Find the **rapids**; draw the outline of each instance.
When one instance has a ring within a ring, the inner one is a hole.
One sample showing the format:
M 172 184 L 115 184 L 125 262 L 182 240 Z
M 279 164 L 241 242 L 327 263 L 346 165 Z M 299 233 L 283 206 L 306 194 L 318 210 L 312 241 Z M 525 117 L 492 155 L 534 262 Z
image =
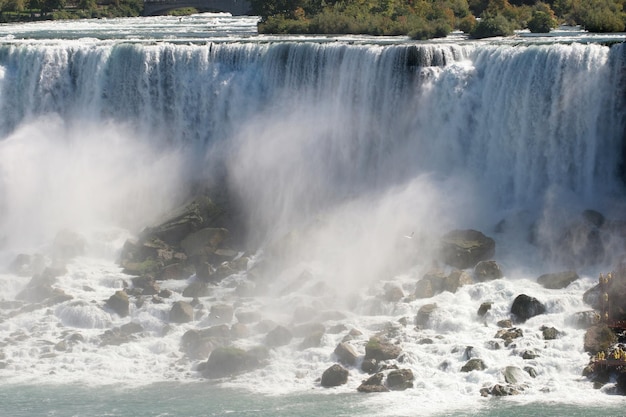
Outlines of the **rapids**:
M 582 34 L 565 39 L 526 37 L 485 42 L 451 39 L 434 42 L 412 42 L 406 39 L 259 37 L 254 34 L 255 19 L 202 14 L 180 21 L 172 18 L 3 26 L 0 32 L 0 263 L 7 266 L 20 253 L 41 254 L 42 263 L 51 264 L 51 244 L 59 231 L 71 229 L 85 238 L 86 254 L 71 261 L 55 285 L 74 299 L 25 311 L 12 303 L 30 278 L 0 271 L 0 384 L 67 383 L 134 386 L 158 382 L 198 383 L 197 361 L 186 357 L 179 344 L 186 330 L 214 325 L 209 317 L 178 326 L 168 323 L 169 308 L 193 278 L 160 283 L 174 294 L 162 304 L 131 305 L 130 317 L 122 318 L 103 307 L 106 299 L 130 280 L 116 263 L 124 241 L 182 202 L 197 186 L 225 187 L 239 206 L 250 269 L 264 261 L 264 250 L 293 231 L 307 231 L 266 281 L 266 290 L 241 298 L 234 289 L 255 280 L 244 271 L 226 278 L 200 301 L 207 311 L 215 303 L 227 303 L 283 325 L 292 325 L 303 306 L 320 313 L 310 320 L 363 332 L 352 343 L 362 356 L 368 337 L 383 329 L 392 333 L 404 351 L 399 367 L 412 369 L 416 386 L 408 391 L 365 397 L 364 404 L 385 404 L 386 415 L 410 415 L 417 400 L 425 413 L 464 411 L 484 405 L 478 390 L 503 381 L 504 366 L 534 367 L 537 375 L 515 402 L 586 404 L 619 401 L 594 388 L 580 373 L 589 359 L 582 347 L 583 331 L 572 325 L 572 314 L 589 309 L 581 295 L 597 282 L 598 273 L 610 271 L 624 251 L 621 236 L 612 236 L 602 259 L 577 265 L 581 278 L 562 290 L 547 290 L 535 282 L 539 275 L 572 267 L 552 251 L 565 225 L 586 209 L 595 209 L 616 223 L 624 219 L 624 142 L 626 129 L 626 46 L 608 46 Z M 389 302 L 381 298 L 386 284 L 398 286 L 408 297 L 423 274 L 432 267 L 435 237 L 455 228 L 479 229 L 496 240 L 496 259 L 506 278 L 467 286 L 426 299 Z M 325 332 L 319 347 L 300 348 L 302 337 L 271 351 L 268 367 L 218 382 L 221 386 L 273 395 L 315 392 L 324 399 L 318 378 L 334 362 L 333 351 L 346 334 Z M 496 322 L 508 317 L 513 298 L 525 292 L 543 301 L 548 312 L 519 325 L 525 336 L 512 348 L 493 349 Z M 140 323 L 144 331 L 131 343 L 101 346 L 101 334 L 129 322 Z M 461 373 L 467 346 L 487 363 L 486 371 Z M 438 307 L 425 330 L 412 323 L 420 306 L 434 302 Z M 354 366 L 347 385 L 329 391 L 353 394 L 366 374 Z M 254 332 L 234 344 L 245 349 L 262 343 L 265 333 Z M 557 340 L 543 341 L 540 327 L 555 326 L 562 334 Z M 476 310 L 485 300 L 494 303 L 485 317 L 477 318 Z M 521 359 L 520 352 L 531 349 L 540 355 L 532 360 Z M 528 233 L 533 225 L 540 246 L 529 244 Z M 310 281 L 297 282 L 303 271 Z

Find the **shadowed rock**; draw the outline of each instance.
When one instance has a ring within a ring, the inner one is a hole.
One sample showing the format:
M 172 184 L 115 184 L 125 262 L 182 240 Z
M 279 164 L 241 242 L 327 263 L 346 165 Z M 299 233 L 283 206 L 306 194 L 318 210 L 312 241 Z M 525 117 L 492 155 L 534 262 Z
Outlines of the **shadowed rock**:
M 335 364 L 325 370 L 321 378 L 321 385 L 324 387 L 334 387 L 348 383 L 347 382 L 349 371 L 338 364 Z
M 474 267 L 479 262 L 493 257 L 495 253 L 495 241 L 491 238 L 476 230 L 469 229 L 467 230 L 455 230 L 448 233 L 441 238 L 441 246 L 440 255 L 443 262 L 456 268 L 463 269 Z

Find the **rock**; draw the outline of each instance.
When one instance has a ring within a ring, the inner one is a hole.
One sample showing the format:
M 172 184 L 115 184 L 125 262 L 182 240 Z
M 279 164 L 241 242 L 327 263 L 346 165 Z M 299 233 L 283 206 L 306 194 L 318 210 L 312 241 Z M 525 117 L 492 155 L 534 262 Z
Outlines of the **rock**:
M 228 236 L 229 232 L 223 228 L 204 228 L 185 236 L 180 242 L 180 246 L 188 257 L 198 256 L 205 257 L 213 253 Z
M 383 296 L 383 299 L 388 302 L 397 302 L 401 300 L 404 296 L 404 294 L 401 288 L 395 285 L 386 285 L 385 288 L 385 292 Z
M 537 282 L 545 288 L 550 289 L 560 289 L 565 288 L 580 277 L 578 275 L 575 271 L 564 271 L 564 272 L 544 274 L 537 278 Z
M 382 384 L 383 379 L 385 375 L 381 372 L 380 372 L 363 381 L 362 383 L 357 389 L 358 392 L 368 393 L 379 392 L 386 392 L 390 390 Z
M 419 308 L 416 317 L 415 324 L 420 327 L 426 327 L 432 315 L 437 308 L 437 304 L 427 304 Z
M 481 304 L 477 312 L 477 314 L 479 317 L 483 317 L 491 308 L 493 304 L 492 302 L 485 302 Z
M 181 339 L 181 350 L 190 358 L 194 360 L 202 359 L 206 359 L 214 348 L 216 347 L 209 338 L 204 338 L 198 330 L 193 329 L 186 332 Z
M 23 277 L 39 275 L 44 271 L 45 267 L 45 260 L 43 256 L 39 254 L 34 255 L 24 254 L 18 254 L 8 267 L 8 271 L 16 275 L 23 276 Z
M 464 271 L 456 270 L 450 273 L 444 280 L 444 290 L 449 292 L 454 293 L 462 286 L 474 283 L 470 275 Z
M 485 370 L 487 368 L 482 359 L 477 358 L 473 358 L 466 362 L 466 364 L 461 368 L 461 372 L 470 372 L 475 370 L 482 371 L 480 370 Z
M 536 378 L 537 376 L 537 372 L 534 367 L 527 366 L 525 368 L 524 366 L 524 371 L 532 378 Z
M 595 311 L 584 311 L 575 313 L 571 316 L 567 320 L 569 324 L 578 329 L 587 329 L 592 326 L 600 323 L 600 315 Z
M 509 319 L 504 319 L 497 322 L 497 326 L 503 328 L 510 328 L 514 325 L 512 325 L 512 321 Z
M 289 344 L 293 337 L 293 336 L 290 330 L 283 326 L 277 326 L 271 331 L 266 335 L 265 341 L 267 346 L 272 347 L 278 347 Z
M 449 265 L 459 269 L 464 269 L 473 267 L 479 262 L 493 257 L 495 253 L 495 241 L 491 238 L 478 231 L 469 229 L 470 230 L 455 230 L 448 233 L 441 238 L 441 257 L 442 261 Z
M 537 358 L 539 355 L 535 352 L 531 350 L 524 350 L 521 355 L 522 359 L 527 360 L 531 360 Z
M 106 305 L 121 317 L 125 317 L 129 315 L 129 299 L 127 293 L 122 290 L 117 291 L 107 300 Z
M 546 340 L 553 340 L 558 338 L 560 334 L 560 333 L 556 328 L 552 327 L 550 327 L 542 326 L 540 329 L 542 332 L 545 341 Z
M 262 316 L 261 315 L 261 314 L 255 311 L 239 311 L 235 313 L 235 316 L 239 323 L 245 324 L 249 324 L 260 321 Z
M 521 294 L 516 297 L 513 303 L 511 308 L 511 312 L 519 322 L 524 322 L 528 319 L 537 315 L 544 314 L 546 310 L 545 306 L 535 298 L 529 296 L 525 294 Z
M 520 393 L 518 389 L 510 385 L 497 384 L 490 388 L 482 388 L 480 391 L 482 396 L 492 395 L 495 396 L 502 396 L 517 395 Z
M 303 341 L 299 344 L 299 349 L 303 350 L 307 349 L 321 346 L 324 333 L 323 331 L 316 331 L 305 337 Z
M 209 314 L 209 320 L 211 324 L 230 323 L 233 318 L 234 310 L 232 306 L 227 304 L 217 304 L 211 306 Z
M 368 359 L 364 359 L 361 365 L 361 370 L 366 373 L 371 374 L 377 372 L 378 372 L 379 368 L 380 368 L 377 360 L 372 358 Z
M 431 281 L 427 279 L 423 279 L 418 281 L 415 288 L 414 297 L 417 299 L 429 298 L 434 296 L 435 294 Z
M 321 380 L 321 385 L 324 387 L 334 387 L 348 383 L 347 382 L 349 371 L 338 364 L 335 364 L 330 367 L 324 371 Z
M 594 355 L 602 351 L 607 351 L 613 344 L 617 343 L 617 338 L 614 332 L 606 324 L 599 324 L 589 328 L 585 334 L 584 339 L 584 350 Z
M 505 342 L 505 346 L 508 346 L 513 340 L 514 339 L 518 338 L 523 337 L 523 333 L 521 329 L 517 328 L 512 328 L 508 329 L 502 329 L 498 331 L 494 337 L 497 338 L 503 339 Z
M 140 288 L 142 291 L 142 295 L 155 295 L 159 293 L 160 289 L 159 285 L 156 282 L 153 276 L 149 275 L 142 275 L 144 276 L 136 277 L 132 278 L 131 282 L 135 288 Z
M 183 301 L 177 301 L 173 303 L 173 304 L 169 314 L 169 321 L 173 323 L 184 323 L 189 322 L 194 320 L 194 314 L 193 307 L 190 303 Z
M 408 388 L 413 388 L 413 383 L 414 377 L 412 371 L 408 369 L 391 370 L 387 376 L 386 384 L 389 389 L 398 391 L 401 390 L 405 390 Z
M 120 326 L 120 333 L 128 335 L 140 333 L 144 331 L 143 326 L 142 326 L 138 323 L 134 322 L 130 322 Z
M 202 372 L 205 377 L 212 378 L 220 378 L 239 374 L 253 370 L 261 367 L 268 356 L 267 351 L 263 348 L 258 348 L 247 351 L 232 347 L 219 347 L 214 350 L 211 353 L 205 367 Z
M 85 253 L 86 243 L 85 239 L 77 233 L 69 230 L 61 230 L 55 237 L 52 246 L 52 254 L 54 261 L 63 264 L 72 259 Z
M 247 325 L 240 323 L 234 323 L 230 328 L 230 334 L 232 339 L 242 339 L 248 337 L 250 334 L 250 332 Z
M 350 344 L 346 342 L 341 342 L 335 347 L 334 353 L 337 357 L 340 363 L 349 366 L 354 366 L 358 358 L 358 354 L 354 348 Z
M 524 382 L 528 380 L 529 374 L 523 370 L 518 367 L 514 366 L 508 366 L 502 371 L 505 381 L 509 384 L 519 384 Z
M 496 261 L 490 260 L 479 262 L 474 269 L 474 280 L 477 282 L 482 282 L 489 281 L 502 278 L 503 274 L 499 265 Z
M 210 291 L 208 285 L 204 282 L 198 281 L 194 281 L 189 284 L 182 292 L 182 296 L 192 298 L 205 297 L 210 295 Z
M 387 360 L 396 359 L 400 354 L 402 350 L 400 346 L 392 344 L 388 341 L 375 336 L 370 338 L 365 348 L 365 359 L 374 359 L 378 362 Z
M 320 333 L 325 334 L 325 327 L 323 324 L 316 322 L 309 322 L 311 323 L 306 323 L 292 328 L 291 331 L 294 337 L 306 337 L 312 334 L 316 333 Z
M 600 298 L 601 296 L 601 288 L 598 284 L 586 291 L 583 295 L 583 301 L 594 309 L 599 311 L 601 308 Z

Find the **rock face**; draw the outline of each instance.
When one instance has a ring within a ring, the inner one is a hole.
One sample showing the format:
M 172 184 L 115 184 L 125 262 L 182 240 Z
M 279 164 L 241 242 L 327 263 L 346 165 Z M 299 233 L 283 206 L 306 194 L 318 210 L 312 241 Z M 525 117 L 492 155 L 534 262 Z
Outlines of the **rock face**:
M 150 274 L 158 279 L 179 279 L 186 278 L 195 272 L 198 279 L 206 281 L 223 278 L 243 266 L 238 263 L 221 266 L 223 262 L 233 260 L 237 253 L 228 246 L 232 240 L 229 232 L 224 226 L 229 224 L 228 214 L 207 196 L 199 196 L 182 207 L 170 213 L 166 220 L 155 226 L 147 228 L 142 232 L 137 240 L 128 240 L 123 247 L 120 263 L 128 274 L 140 276 Z M 214 275 L 221 267 L 223 272 Z M 230 272 L 225 272 L 228 266 Z
M 574 271 L 564 271 L 564 272 L 545 274 L 537 278 L 537 282 L 545 288 L 550 289 L 559 289 L 566 288 L 570 284 L 579 278 L 578 274 Z
M 511 308 L 511 312 L 519 322 L 524 322 L 528 319 L 535 316 L 546 313 L 546 309 L 544 305 L 539 301 L 535 298 L 525 294 L 521 294 L 515 298 Z
M 467 230 L 455 230 L 448 233 L 441 238 L 440 255 L 442 261 L 451 266 L 461 269 L 471 268 L 475 266 L 478 262 L 492 258 L 495 253 L 495 241 L 491 238 L 476 230 L 469 229 Z
M 334 364 L 329 368 L 325 370 L 321 378 L 321 385 L 324 387 L 334 387 L 348 383 L 347 382 L 349 371 L 338 364 Z

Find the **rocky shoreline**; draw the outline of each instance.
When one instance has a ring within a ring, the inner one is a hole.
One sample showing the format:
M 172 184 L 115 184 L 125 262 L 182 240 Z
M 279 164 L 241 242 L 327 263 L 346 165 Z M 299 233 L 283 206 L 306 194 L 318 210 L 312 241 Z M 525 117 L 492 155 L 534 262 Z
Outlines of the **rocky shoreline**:
M 155 225 L 147 228 L 134 239 L 125 242 L 119 262 L 130 278 L 102 304 L 102 308 L 121 317 L 127 317 L 131 308 L 138 308 L 147 303 L 171 304 L 167 320 L 172 326 L 199 321 L 205 325 L 185 331 L 179 345 L 197 374 L 212 379 L 230 377 L 267 366 L 271 350 L 291 343 L 294 338 L 302 338 L 300 349 L 317 348 L 326 334 L 345 334 L 329 358 L 335 362 L 319 376 L 318 382 L 323 388 L 344 385 L 352 375 L 368 375 L 357 388 L 358 392 L 369 393 L 408 389 L 414 386 L 415 377 L 410 368 L 402 367 L 404 351 L 395 326 L 367 336 L 359 330 L 340 325 L 328 328 L 320 317 L 341 318 L 342 313 L 337 311 L 316 312 L 304 306 L 296 312 L 291 324 L 281 324 L 265 319 L 257 312 L 238 308 L 238 301 L 212 303 L 208 309 L 202 300 L 210 297 L 214 287 L 230 276 L 245 273 L 249 279 L 237 282 L 233 294 L 242 299 L 264 291 L 271 269 L 272 255 L 252 265 L 244 247 L 242 233 L 233 233 L 228 229 L 233 222 L 229 212 L 206 195 L 199 195 Z M 379 297 L 386 302 L 399 303 L 431 298 L 443 292 L 455 293 L 460 287 L 503 278 L 506 274 L 493 258 L 496 250 L 495 240 L 476 230 L 454 230 L 444 234 L 438 242 L 439 255 L 431 271 L 424 274 L 411 290 L 387 284 Z M 625 350 L 622 322 L 626 323 L 626 264 L 612 272 L 608 281 L 602 276 L 598 285 L 585 293 L 584 300 L 591 308 L 570 318 L 576 327 L 588 328 L 583 345 L 591 359 L 583 373 L 597 388 L 615 379 L 617 393 L 626 394 L 626 353 L 623 357 L 624 364 L 601 362 L 604 357 L 617 357 L 616 352 Z M 1 301 L 4 318 L 69 301 L 73 298 L 55 285 L 55 279 L 65 273 L 64 265 L 84 251 L 84 241 L 77 233 L 63 231 L 54 242 L 54 264 L 45 266 L 37 255 L 21 254 L 9 267 L 10 272 L 33 277 L 15 301 Z M 622 227 L 608 221 L 599 213 L 587 209 L 567 232 L 557 255 L 564 259 L 578 259 L 578 265 L 599 260 L 604 254 L 604 235 L 619 233 Z M 517 349 L 517 342 L 525 336 L 519 325 L 546 312 L 546 306 L 530 294 L 518 294 L 512 302 L 508 319 L 501 320 L 490 344 L 492 349 L 507 349 L 526 360 L 533 360 L 539 353 L 526 349 Z M 501 370 L 505 383 L 483 387 L 478 394 L 485 396 L 518 395 L 531 385 L 538 369 L 530 365 L 521 367 L 512 365 Z M 122 326 L 107 330 L 101 337 L 101 345 L 119 345 L 137 340 L 145 329 L 131 321 Z M 537 283 L 548 289 L 561 290 L 580 278 L 574 269 L 538 276 Z M 436 303 L 422 305 L 412 319 L 406 318 L 397 325 L 428 329 L 431 315 L 438 310 Z M 466 362 L 457 372 L 481 372 L 489 366 L 470 345 L 462 352 Z M 170 280 L 188 280 L 192 281 L 181 292 L 182 299 L 171 302 L 172 290 L 161 288 L 161 283 Z M 233 343 L 252 334 L 264 335 L 259 345 L 243 349 Z M 537 330 L 546 341 L 560 338 L 562 331 L 553 327 L 543 326 Z M 62 351 L 81 340 L 77 332 L 58 343 L 55 349 Z M 493 306 L 486 300 L 477 306 L 476 319 L 483 317 Z M 305 286 L 311 278 L 304 271 L 294 285 Z M 311 291 L 325 291 L 323 285 L 311 286 Z M 578 242 L 575 246 L 570 241 L 575 234 Z M 427 337 L 418 343 L 433 343 Z M 448 366 L 445 360 L 438 366 L 442 369 Z M 504 221 L 497 228 L 508 227 Z M 297 288 L 285 288 L 286 293 Z M 288 246 L 288 240 L 279 244 Z

